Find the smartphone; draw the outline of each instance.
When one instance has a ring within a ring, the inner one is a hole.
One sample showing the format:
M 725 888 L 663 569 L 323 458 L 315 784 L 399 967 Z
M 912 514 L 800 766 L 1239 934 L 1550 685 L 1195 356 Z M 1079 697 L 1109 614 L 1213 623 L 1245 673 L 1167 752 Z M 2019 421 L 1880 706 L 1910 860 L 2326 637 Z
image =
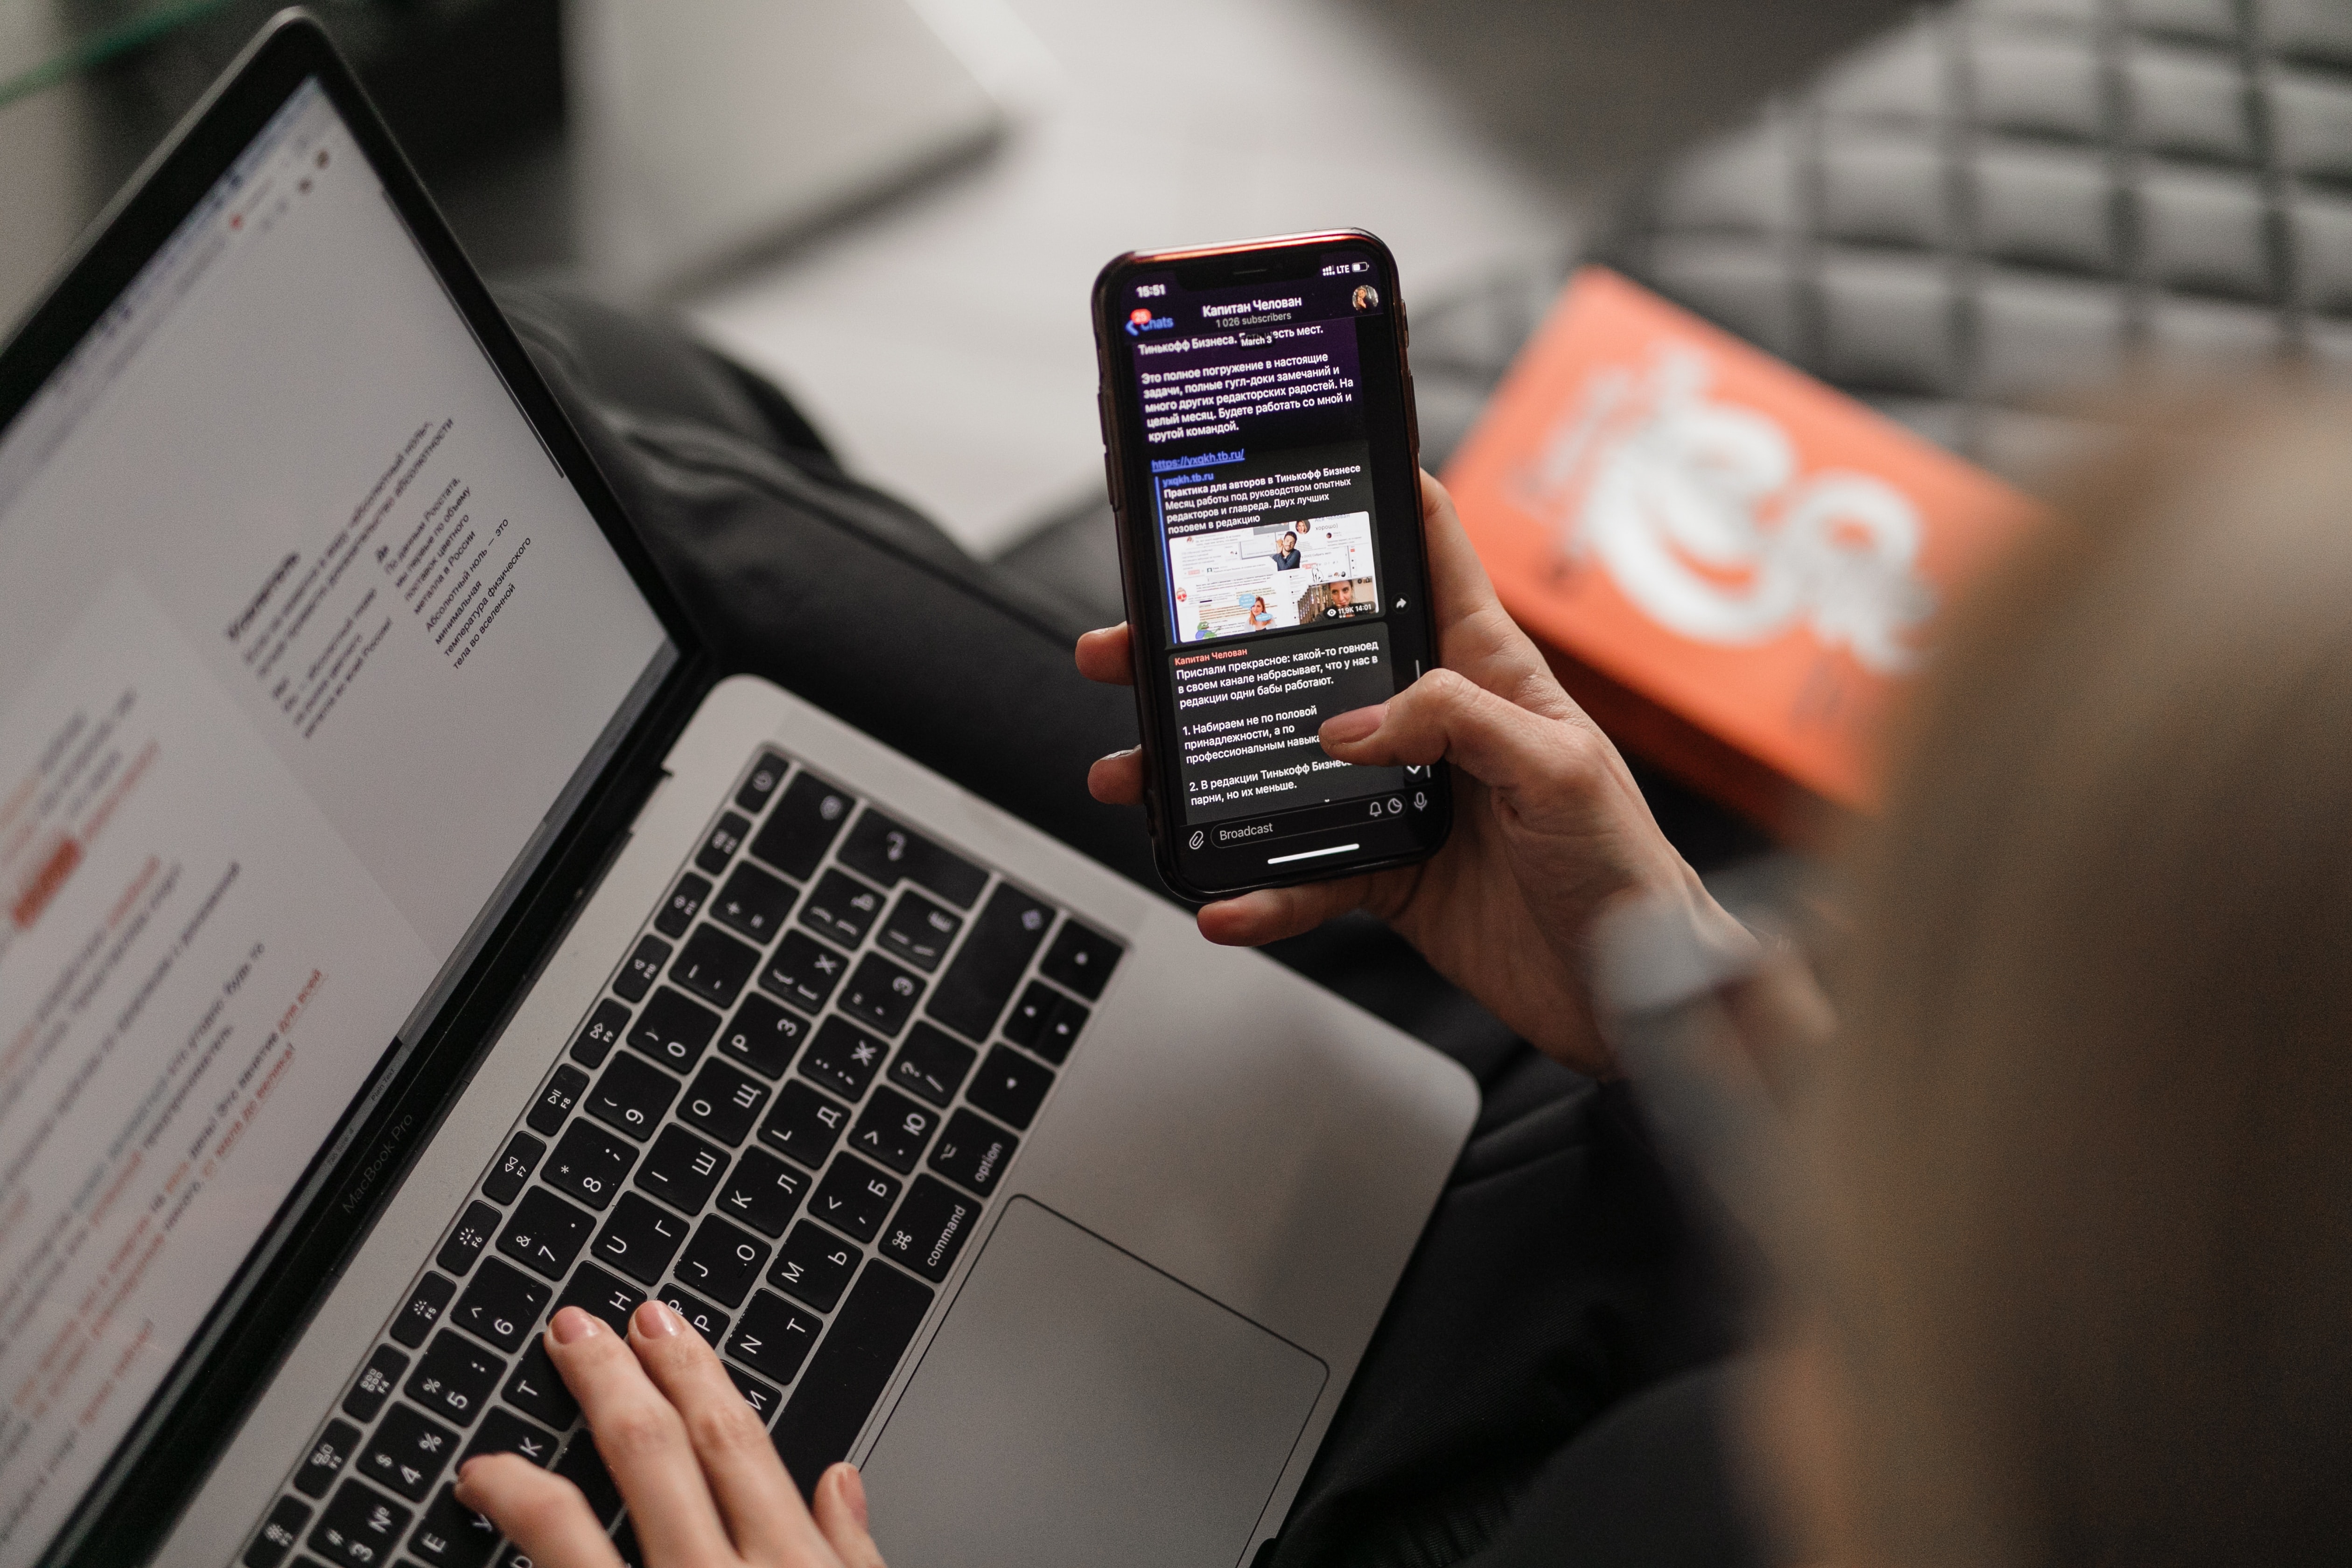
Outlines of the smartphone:
M 1325 719 L 1389 699 L 1436 662 L 1418 481 L 1418 443 L 1404 310 L 1390 250 L 1367 231 L 1340 230 L 1188 249 L 1120 255 L 1101 270 L 1093 292 L 1108 484 L 1117 520 L 1141 729 L 1145 809 L 1160 872 L 1175 893 L 1192 901 L 1410 863 L 1434 853 L 1450 833 L 1453 806 L 1444 766 L 1356 766 L 1328 757 L 1316 738 Z

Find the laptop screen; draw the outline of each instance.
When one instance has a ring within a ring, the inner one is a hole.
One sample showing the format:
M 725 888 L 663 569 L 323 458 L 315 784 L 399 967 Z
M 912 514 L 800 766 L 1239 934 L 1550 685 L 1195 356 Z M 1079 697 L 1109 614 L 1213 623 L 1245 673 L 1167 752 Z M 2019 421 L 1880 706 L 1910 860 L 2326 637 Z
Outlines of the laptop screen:
M 342 121 L 315 81 L 299 89 L 0 437 L 0 1563 L 28 1559 L 61 1524 L 402 1030 L 425 1007 L 678 656 L 659 621 L 443 288 Z

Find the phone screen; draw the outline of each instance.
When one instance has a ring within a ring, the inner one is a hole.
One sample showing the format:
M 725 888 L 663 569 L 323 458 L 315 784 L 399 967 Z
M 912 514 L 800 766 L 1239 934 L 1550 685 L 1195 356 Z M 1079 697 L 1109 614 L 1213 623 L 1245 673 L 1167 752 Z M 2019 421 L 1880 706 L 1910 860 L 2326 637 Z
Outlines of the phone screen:
M 1392 279 L 1380 251 L 1341 244 L 1292 259 L 1275 280 L 1202 278 L 1202 268 L 1139 268 L 1117 279 L 1108 358 L 1126 377 L 1125 502 L 1129 547 L 1152 556 L 1134 582 L 1156 584 L 1158 622 L 1145 637 L 1164 716 L 1162 779 L 1179 850 L 1211 886 L 1282 880 L 1409 854 L 1445 821 L 1444 795 L 1430 769 L 1357 766 L 1328 757 L 1317 739 L 1325 719 L 1391 698 L 1429 661 L 1423 559 Z

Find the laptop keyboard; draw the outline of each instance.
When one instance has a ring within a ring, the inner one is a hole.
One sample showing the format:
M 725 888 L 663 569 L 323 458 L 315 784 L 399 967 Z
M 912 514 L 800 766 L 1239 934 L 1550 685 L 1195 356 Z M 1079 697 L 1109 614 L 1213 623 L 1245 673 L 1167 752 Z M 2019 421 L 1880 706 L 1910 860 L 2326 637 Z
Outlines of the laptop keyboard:
M 628 1315 L 654 1292 L 713 1344 L 803 1490 L 849 1449 L 1003 1177 L 1124 951 L 1117 942 L 765 748 L 674 881 L 422 1273 L 399 1302 L 242 1557 L 248 1568 L 477 1568 L 528 1563 L 450 1490 L 456 1463 L 479 1451 L 514 1451 L 577 1482 L 631 1564 L 639 1562 L 618 1495 L 538 1336 L 553 1311 L 576 1304 L 625 1333 Z

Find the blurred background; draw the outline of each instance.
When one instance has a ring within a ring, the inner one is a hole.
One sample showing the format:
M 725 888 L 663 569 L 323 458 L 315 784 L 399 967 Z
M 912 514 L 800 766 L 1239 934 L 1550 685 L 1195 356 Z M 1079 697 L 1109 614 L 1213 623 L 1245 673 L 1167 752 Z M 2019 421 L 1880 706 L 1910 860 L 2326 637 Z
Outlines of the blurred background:
M 1096 269 L 1118 250 L 1330 225 L 1371 226 L 1397 249 L 1419 319 L 1509 276 L 1555 280 L 1599 211 L 1643 174 L 1904 15 L 1885 0 L 1546 4 L 1541 0 L 558 0 L 325 1 L 319 11 L 352 58 L 479 266 L 494 276 L 551 272 L 680 305 L 720 344 L 787 385 L 854 465 L 929 510 L 968 549 L 994 555 L 1098 495 L 1100 477 L 1085 292 Z M 14 318 L 110 195 L 273 7 L 267 0 L 0 0 L 0 314 Z
M 1118 617 L 1114 539 L 1103 495 L 1087 297 L 1096 269 L 1117 251 L 1331 226 L 1365 226 L 1391 242 L 1412 304 L 1425 462 L 1440 468 L 1579 260 L 1598 258 L 2001 476 L 2028 485 L 2101 437 L 2085 399 L 2114 384 L 2282 361 L 2352 371 L 2352 0 L 374 0 L 318 5 L 481 269 L 497 279 L 554 279 L 679 310 L 705 338 L 786 388 L 855 471 L 922 508 L 972 555 L 1003 563 L 1082 627 Z M 23 310 L 92 217 L 272 9 L 271 0 L 0 0 L 0 317 Z M 1671 832 L 1703 868 L 1755 848 L 1755 829 L 1660 778 L 1644 778 Z

